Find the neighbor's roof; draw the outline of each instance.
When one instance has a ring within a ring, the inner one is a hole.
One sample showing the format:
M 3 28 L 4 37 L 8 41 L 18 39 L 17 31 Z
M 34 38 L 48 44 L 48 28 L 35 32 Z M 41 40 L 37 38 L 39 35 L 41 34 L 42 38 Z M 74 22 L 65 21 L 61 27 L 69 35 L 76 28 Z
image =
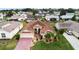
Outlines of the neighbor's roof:
M 17 19 L 21 18 L 25 19 L 27 17 L 23 15 L 14 15 L 9 18 L 11 19 Z
M 46 18 L 59 18 L 59 16 L 55 15 L 46 15 L 45 19 Z
M 79 23 L 74 23 L 76 24 L 73 24 L 67 29 L 72 30 L 78 32 L 79 32 Z
M 19 26 L 20 23 L 19 22 L 11 21 L 4 21 L 6 22 L 1 22 L 0 25 L 0 29 L 4 30 L 5 31 L 10 32 L 14 30 L 17 26 Z M 10 25 L 6 26 L 5 25 L 9 24 Z M 6 27 L 3 27 L 4 25 Z
M 61 18 L 68 19 L 69 17 L 69 19 L 73 17 L 75 15 L 64 15 L 60 16 Z
M 65 28 L 71 30 L 75 30 L 73 31 L 79 32 L 79 23 L 74 21 L 68 20 L 70 21 L 66 21 L 62 23 L 63 22 L 57 23 L 56 22 L 56 27 L 59 29 L 64 29 Z

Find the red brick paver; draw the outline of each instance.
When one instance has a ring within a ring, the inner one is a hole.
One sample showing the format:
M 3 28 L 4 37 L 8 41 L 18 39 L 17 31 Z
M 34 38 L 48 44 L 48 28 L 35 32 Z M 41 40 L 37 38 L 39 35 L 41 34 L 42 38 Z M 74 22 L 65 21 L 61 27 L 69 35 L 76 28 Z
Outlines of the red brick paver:
M 21 38 L 18 43 L 15 49 L 16 50 L 30 50 L 31 45 L 32 41 L 32 38 Z

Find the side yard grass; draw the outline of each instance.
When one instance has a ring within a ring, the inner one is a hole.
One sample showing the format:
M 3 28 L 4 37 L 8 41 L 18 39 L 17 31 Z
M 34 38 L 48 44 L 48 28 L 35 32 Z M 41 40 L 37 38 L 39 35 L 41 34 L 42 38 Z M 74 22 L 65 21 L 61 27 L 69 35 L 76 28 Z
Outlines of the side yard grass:
M 2 40 L 4 39 L 0 40 L 0 50 L 11 50 L 15 49 L 16 46 L 18 41 L 16 40 L 16 36 L 15 36 L 11 39 L 6 39 Z
M 11 50 L 15 49 L 15 48 L 17 44 L 17 40 L 15 39 L 11 39 L 13 40 L 10 40 L 6 46 L 5 50 Z
M 0 43 L 0 50 L 12 50 L 16 47 L 17 41 L 16 39 L 11 39 L 13 40 L 2 40 L 4 41 Z

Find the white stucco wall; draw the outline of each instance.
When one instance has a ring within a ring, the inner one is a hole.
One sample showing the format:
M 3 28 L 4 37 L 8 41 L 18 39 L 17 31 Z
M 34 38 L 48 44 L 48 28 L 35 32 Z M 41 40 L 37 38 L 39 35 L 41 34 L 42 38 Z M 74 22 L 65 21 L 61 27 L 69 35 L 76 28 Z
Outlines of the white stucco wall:
M 34 38 L 34 34 L 32 33 L 21 33 L 20 36 L 20 38 Z
M 7 39 L 8 37 L 9 39 L 9 33 L 5 31 L 1 30 L 0 31 L 0 39 L 4 39 L 6 38 L 2 38 L 1 33 L 5 33 Z
M 72 31 L 73 34 L 77 37 L 79 37 L 79 33 L 75 31 Z
M 16 27 L 16 29 L 12 31 L 9 35 L 10 37 L 9 36 L 10 40 L 13 36 L 15 36 L 18 31 L 19 33 L 19 29 L 20 31 L 23 27 L 23 24 L 20 24 L 20 25 Z
M 15 36 L 18 31 L 19 33 L 19 29 L 20 31 L 23 27 L 23 24 L 21 24 L 15 28 L 12 32 L 7 32 L 3 30 L 0 30 L 0 39 L 12 39 L 13 37 L 14 36 Z M 6 37 L 4 38 L 2 38 L 1 33 L 5 33 Z

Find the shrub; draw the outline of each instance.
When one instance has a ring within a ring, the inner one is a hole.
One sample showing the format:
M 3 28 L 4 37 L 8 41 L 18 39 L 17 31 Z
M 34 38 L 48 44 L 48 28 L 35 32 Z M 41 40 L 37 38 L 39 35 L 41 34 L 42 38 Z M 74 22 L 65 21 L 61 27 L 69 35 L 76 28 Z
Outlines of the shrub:
M 50 33 L 47 33 L 45 36 L 45 38 L 49 39 L 51 37 Z
M 62 29 L 58 30 L 59 35 L 60 34 L 63 34 L 66 30 L 67 29 Z
M 54 34 L 52 32 L 48 32 L 45 36 L 46 42 L 51 41 L 52 41 L 51 38 L 54 38 Z
M 16 34 L 15 36 L 18 41 L 20 38 L 20 34 Z

